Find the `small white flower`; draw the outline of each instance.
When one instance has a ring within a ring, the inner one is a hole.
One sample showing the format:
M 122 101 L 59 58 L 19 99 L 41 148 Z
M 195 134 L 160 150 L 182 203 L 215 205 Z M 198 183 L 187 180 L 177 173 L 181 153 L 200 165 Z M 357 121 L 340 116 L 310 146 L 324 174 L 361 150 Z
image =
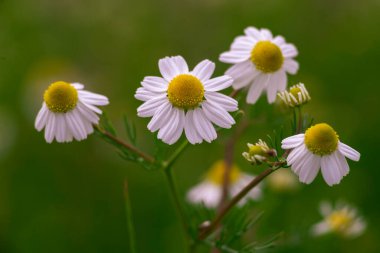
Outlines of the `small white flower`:
M 247 144 L 249 151 L 247 152 L 243 152 L 242 154 L 245 159 L 253 164 L 260 164 L 265 161 L 266 161 L 269 156 L 269 153 L 270 149 L 266 143 L 260 139 L 257 143 L 253 145 L 254 144 L 249 143 Z M 274 149 L 273 152 L 275 152 Z
M 358 216 L 356 209 L 348 205 L 343 203 L 339 203 L 333 208 L 331 204 L 326 202 L 322 202 L 320 207 L 320 211 L 323 217 L 323 220 L 313 226 L 311 231 L 314 236 L 318 236 L 330 233 L 334 233 L 348 239 L 351 239 L 360 236 L 364 232 L 366 228 L 366 224 L 362 217 Z
M 300 186 L 300 184 L 296 176 L 288 169 L 284 169 L 282 168 L 275 171 L 275 172 L 268 176 L 267 181 L 266 179 L 268 187 L 277 192 L 293 192 L 297 190 Z
M 87 138 L 87 136 L 93 132 L 93 124 L 98 124 L 99 120 L 98 114 L 103 112 L 95 106 L 103 106 L 109 104 L 108 97 L 83 90 L 83 85 L 79 83 L 70 83 L 59 81 L 58 82 L 52 83 L 44 93 L 44 101 L 35 121 L 35 127 L 39 132 L 45 127 L 45 140 L 50 144 L 55 138 L 57 142 L 69 142 L 73 140 L 73 138 L 79 141 Z
M 282 141 L 282 149 L 292 149 L 287 158 L 287 163 L 291 166 L 293 171 L 298 175 L 301 182 L 308 184 L 313 181 L 321 168 L 323 177 L 327 184 L 331 186 L 340 182 L 343 177 L 349 173 L 349 167 L 345 157 L 357 162 L 360 158 L 360 153 L 340 141 L 338 136 L 332 127 L 325 123 L 321 123 L 313 126 L 306 130 L 305 134 L 298 134 L 287 138 Z
M 153 117 L 148 125 L 148 129 L 153 132 L 158 131 L 158 138 L 169 144 L 173 144 L 179 139 L 184 129 L 188 141 L 193 144 L 200 143 L 204 140 L 210 142 L 217 138 L 217 133 L 212 123 L 223 128 L 230 128 L 235 122 L 234 118 L 227 112 L 236 111 L 238 105 L 237 101 L 229 97 L 218 92 L 230 86 L 233 81 L 231 77 L 226 75 L 214 78 L 211 78 L 215 68 L 215 64 L 209 60 L 205 60 L 201 62 L 190 72 L 186 61 L 180 56 L 163 58 L 159 62 L 159 68 L 163 77 L 155 77 L 151 76 L 145 77 L 142 83 L 142 87 L 138 88 L 134 97 L 145 102 L 137 110 L 139 117 Z
M 311 100 L 311 98 L 308 92 L 303 83 L 300 83 L 291 87 L 290 87 L 289 91 L 284 90 L 286 91 L 280 92 L 278 94 L 279 98 L 288 106 L 290 107 L 294 107 L 302 105 L 306 103 Z
M 195 204 L 199 203 L 203 203 L 206 207 L 211 208 L 217 207 L 222 197 L 223 185 L 224 174 L 226 166 L 224 161 L 218 161 L 211 167 L 207 174 L 205 178 L 202 182 L 195 186 L 188 192 L 187 197 L 188 201 Z M 255 178 L 253 176 L 245 173 L 241 171 L 238 167 L 234 165 L 231 169 L 229 181 L 230 185 L 229 192 L 231 198 L 236 195 Z M 239 203 L 239 206 L 243 205 L 250 199 L 258 200 L 261 196 L 261 188 L 257 186 L 249 192 Z
M 267 97 L 269 104 L 275 101 L 277 92 L 285 90 L 287 83 L 287 77 L 286 73 L 294 74 L 298 71 L 299 65 L 293 58 L 297 56 L 298 52 L 296 48 L 293 44 L 286 43 L 285 39 L 281 36 L 277 36 L 273 37 L 272 33 L 266 29 L 258 29 L 254 27 L 249 27 L 245 29 L 245 35 L 236 37 L 231 46 L 230 51 L 220 54 L 220 61 L 234 65 L 227 70 L 226 74 L 231 76 L 234 79 L 233 88 L 237 90 L 245 87 L 249 87 L 248 94 L 246 99 L 247 103 L 254 104 L 263 92 L 267 91 Z

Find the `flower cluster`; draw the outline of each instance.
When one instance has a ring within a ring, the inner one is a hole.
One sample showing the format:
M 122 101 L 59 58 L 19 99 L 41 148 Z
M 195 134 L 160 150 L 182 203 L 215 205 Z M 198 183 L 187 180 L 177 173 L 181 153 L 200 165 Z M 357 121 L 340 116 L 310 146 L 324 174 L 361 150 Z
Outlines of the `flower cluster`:
M 288 74 L 295 75 L 300 67 L 295 58 L 298 54 L 297 48 L 279 35 L 275 36 L 267 29 L 249 27 L 244 30 L 244 35 L 236 38 L 232 43 L 229 51 L 220 54 L 219 61 L 232 64 L 223 75 L 214 77 L 215 63 L 204 59 L 191 70 L 183 56 L 164 57 L 158 61 L 159 76 L 146 76 L 142 81 L 134 96 L 143 103 L 137 109 L 137 116 L 144 118 L 151 118 L 146 128 L 153 133 L 157 132 L 157 138 L 170 145 L 175 144 L 183 135 L 190 144 L 209 143 L 217 139 L 219 128 L 230 129 L 236 122 L 232 114 L 240 108 L 235 96 L 238 90 L 247 90 L 246 100 L 247 104 L 255 104 L 263 93 L 266 93 L 268 104 L 275 102 L 277 96 L 298 115 L 298 126 L 293 135 L 281 140 L 281 151 L 278 144 L 270 143 L 272 147 L 260 139 L 256 144 L 248 144 L 248 150 L 241 155 L 252 165 L 269 165 L 268 169 L 256 177 L 242 171 L 235 165 L 229 168 L 224 160 L 218 161 L 209 169 L 201 183 L 193 187 L 187 194 L 188 201 L 192 203 L 200 203 L 210 208 L 224 206 L 224 198 L 227 192 L 233 204 L 244 205 L 249 199 L 258 200 L 261 196 L 261 180 L 279 168 L 286 168 L 271 176 L 268 184 L 278 191 L 291 191 L 297 188 L 296 174 L 300 182 L 310 184 L 316 177 L 320 169 L 324 179 L 329 186 L 339 184 L 344 176 L 350 172 L 346 158 L 359 162 L 360 153 L 342 142 L 334 129 L 326 123 L 318 123 L 307 128 L 302 118 L 301 108 L 312 99 L 303 83 L 296 84 L 286 91 Z M 45 129 L 45 142 L 69 142 L 73 140 L 82 141 L 98 127 L 99 116 L 103 112 L 97 107 L 109 104 L 108 98 L 85 90 L 82 84 L 59 81 L 51 84 L 44 93 L 42 106 L 35 120 L 35 128 L 39 131 Z M 359 236 L 364 230 L 365 224 L 353 208 L 346 205 L 333 208 L 323 204 L 322 213 L 325 219 L 313 227 L 313 234 L 317 235 L 333 232 L 348 237 Z M 159 166 L 164 171 L 169 169 L 183 149 L 173 153 L 174 157 L 166 161 L 147 155 L 131 144 L 125 144 L 110 132 L 99 132 L 110 140 L 134 153 L 125 155 L 132 161 L 146 161 Z M 230 97 L 221 92 L 231 87 L 235 90 Z M 228 211 L 224 210 L 220 215 L 225 215 Z

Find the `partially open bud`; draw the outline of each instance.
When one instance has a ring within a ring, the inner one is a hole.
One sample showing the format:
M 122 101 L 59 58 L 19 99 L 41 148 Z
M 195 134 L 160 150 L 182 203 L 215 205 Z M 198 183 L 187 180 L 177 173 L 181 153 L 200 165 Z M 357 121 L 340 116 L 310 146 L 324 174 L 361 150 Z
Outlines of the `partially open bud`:
M 288 106 L 291 107 L 295 107 L 300 106 L 307 103 L 307 102 L 311 100 L 311 98 L 308 92 L 303 83 L 300 83 L 290 87 L 289 91 L 283 91 L 278 93 L 278 97 Z
M 269 157 L 277 155 L 275 150 L 274 149 L 270 149 L 266 143 L 260 139 L 257 143 L 253 145 L 254 144 L 249 143 L 247 144 L 249 151 L 242 154 L 245 159 L 253 164 L 261 164 L 261 163 L 266 161 Z

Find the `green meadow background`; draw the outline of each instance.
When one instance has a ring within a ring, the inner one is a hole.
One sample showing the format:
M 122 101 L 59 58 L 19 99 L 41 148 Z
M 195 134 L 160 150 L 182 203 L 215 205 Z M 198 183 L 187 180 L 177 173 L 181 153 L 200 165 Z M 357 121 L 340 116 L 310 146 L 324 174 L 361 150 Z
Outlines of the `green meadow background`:
M 338 186 L 328 187 L 320 176 L 310 185 L 303 185 L 298 192 L 291 194 L 278 194 L 265 187 L 263 200 L 252 207 L 264 211 L 264 215 L 255 228 L 259 234 L 245 239 L 264 241 L 274 235 L 281 233 L 278 245 L 265 252 L 380 252 L 380 183 L 379 153 L 380 35 L 380 1 L 356 0 L 271 1 L 263 0 L 190 0 L 182 1 L 160 0 L 62 0 L 0 0 L 0 253 L 80 253 L 129 252 L 123 193 L 123 181 L 128 179 L 136 232 L 138 252 L 152 252 L 175 253 L 184 252 L 178 219 L 163 176 L 122 160 L 111 146 L 92 135 L 85 141 L 66 144 L 46 144 L 43 135 L 34 130 L 34 119 L 41 105 L 43 91 L 52 81 L 61 80 L 84 83 L 87 89 L 108 96 L 112 103 L 104 109 L 124 138 L 122 115 L 126 114 L 137 124 L 139 146 L 148 151 L 153 151 L 153 136 L 146 128 L 149 119 L 136 118 L 136 109 L 140 103 L 132 96 L 145 75 L 159 75 L 157 61 L 164 56 L 183 55 L 191 67 L 205 58 L 217 62 L 216 74 L 222 74 L 228 67 L 218 61 L 219 54 L 228 49 L 234 37 L 241 34 L 246 26 L 266 27 L 295 44 L 299 50 L 300 72 L 289 79 L 291 84 L 301 81 L 306 83 L 313 100 L 304 110 L 314 116 L 316 122 L 327 122 L 335 128 L 343 141 L 359 150 L 363 154 L 359 163 L 350 162 L 351 172 Z M 310 226 L 321 219 L 318 209 L 321 200 L 344 200 L 358 207 L 369 226 L 361 237 L 349 241 L 334 237 L 312 238 L 309 232 Z M 182 197 L 191 186 L 198 182 L 208 167 L 223 156 L 224 139 L 222 135 L 216 142 L 189 147 L 174 168 Z M 260 170 L 251 167 L 241 156 L 247 142 L 254 142 L 270 133 L 279 125 L 274 106 L 267 106 L 264 97 L 256 107 L 263 119 L 253 125 L 236 145 L 235 161 L 245 171 L 257 174 Z M 200 248 L 200 252 L 208 252 L 208 248 Z

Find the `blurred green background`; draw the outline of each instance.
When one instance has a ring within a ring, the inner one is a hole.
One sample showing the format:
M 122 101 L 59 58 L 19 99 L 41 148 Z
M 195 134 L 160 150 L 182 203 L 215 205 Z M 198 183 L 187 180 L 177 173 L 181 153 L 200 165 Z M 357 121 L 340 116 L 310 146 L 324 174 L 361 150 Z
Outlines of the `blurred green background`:
M 191 67 L 206 58 L 217 62 L 216 74 L 222 74 L 228 66 L 217 61 L 219 54 L 228 49 L 233 38 L 241 34 L 246 26 L 266 27 L 295 44 L 299 50 L 300 72 L 290 78 L 291 83 L 304 82 L 313 98 L 305 110 L 314 116 L 317 122 L 329 122 L 338 132 L 343 141 L 359 150 L 362 155 L 360 163 L 350 162 L 351 172 L 338 186 L 328 187 L 320 177 L 311 185 L 303 186 L 298 193 L 284 195 L 265 189 L 264 200 L 257 205 L 257 209 L 265 211 L 263 219 L 258 223 L 259 239 L 264 239 L 283 231 L 284 237 L 271 252 L 380 252 L 380 185 L 377 181 L 380 177 L 378 155 L 380 136 L 379 98 L 380 36 L 380 2 L 365 0 L 268 1 L 264 0 L 191 0 L 181 1 L 159 0 L 83 0 L 50 1 L 46 0 L 0 0 L 0 253 L 65 252 L 128 252 L 128 245 L 123 193 L 123 181 L 128 178 L 136 230 L 138 252 L 184 252 L 180 232 L 181 228 L 162 174 L 146 171 L 140 167 L 123 161 L 114 151 L 112 147 L 92 135 L 86 141 L 67 144 L 46 144 L 42 134 L 35 131 L 33 123 L 42 101 L 42 92 L 52 81 L 63 80 L 85 83 L 87 89 L 109 96 L 111 103 L 105 110 L 118 129 L 122 132 L 122 114 L 127 113 L 137 125 L 140 146 L 148 151 L 153 149 L 153 137 L 146 128 L 147 119 L 136 118 L 136 108 L 140 103 L 132 96 L 145 75 L 159 75 L 157 63 L 160 58 L 178 54 L 184 56 Z M 334 238 L 310 238 L 309 227 L 321 219 L 318 209 L 321 200 L 336 200 L 340 199 L 356 205 L 367 221 L 368 227 L 364 235 L 351 241 Z M 224 137 L 217 141 L 188 148 L 175 167 L 175 172 L 182 195 L 193 185 L 197 183 L 207 168 L 223 155 Z M 255 123 L 237 144 L 235 159 L 242 169 L 258 173 L 240 157 L 247 141 L 253 142 L 271 132 L 278 125 L 275 118 L 266 117 L 264 122 Z M 274 106 L 266 106 L 270 112 Z

